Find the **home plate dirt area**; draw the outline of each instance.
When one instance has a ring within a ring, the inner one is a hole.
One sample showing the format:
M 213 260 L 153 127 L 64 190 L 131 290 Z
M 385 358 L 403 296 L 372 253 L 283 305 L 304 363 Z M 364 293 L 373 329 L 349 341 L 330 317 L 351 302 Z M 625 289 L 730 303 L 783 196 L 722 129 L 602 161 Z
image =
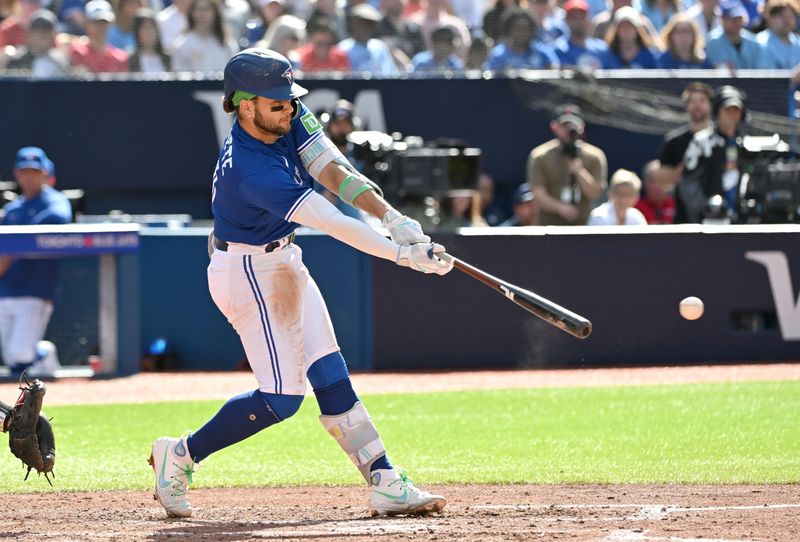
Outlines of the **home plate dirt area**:
M 0 539 L 17 540 L 152 541 L 177 540 L 229 541 L 250 540 L 346 540 L 351 541 L 402 540 L 564 540 L 709 542 L 714 541 L 797 541 L 800 533 L 800 487 L 791 485 L 739 486 L 656 485 L 574 486 L 558 485 L 462 486 L 431 486 L 450 499 L 444 514 L 421 517 L 370 518 L 366 509 L 366 491 L 359 487 L 319 487 L 192 490 L 195 515 L 190 520 L 168 519 L 149 492 L 56 493 L 0 496 L 0 506 L 7 511 L 0 523 Z
M 168 519 L 150 492 L 128 492 L 0 494 L 0 540 L 40 541 L 142 541 L 337 540 L 357 541 L 428 540 L 504 541 L 519 540 L 716 542 L 739 541 L 800 541 L 800 485 L 465 485 L 430 486 L 424 488 L 444 495 L 449 501 L 442 515 L 369 518 L 365 487 L 308 487 L 225 489 L 192 489 L 191 498 L 196 513 L 188 520 Z M 737 366 L 555 371 L 515 371 L 420 374 L 354 374 L 355 389 L 368 393 L 546 386 L 617 385 L 800 379 L 800 364 L 742 365 Z M 188 390 L 185 400 L 223 398 L 253 387 L 252 375 L 245 373 L 183 373 L 174 375 L 149 373 L 121 379 L 60 381 L 49 383 L 48 404 L 75 404 L 92 397 L 95 402 L 135 402 L 158 400 L 165 387 Z M 16 384 L 1 384 L 0 398 L 16 394 Z M 182 386 L 169 386 L 169 378 L 179 379 Z

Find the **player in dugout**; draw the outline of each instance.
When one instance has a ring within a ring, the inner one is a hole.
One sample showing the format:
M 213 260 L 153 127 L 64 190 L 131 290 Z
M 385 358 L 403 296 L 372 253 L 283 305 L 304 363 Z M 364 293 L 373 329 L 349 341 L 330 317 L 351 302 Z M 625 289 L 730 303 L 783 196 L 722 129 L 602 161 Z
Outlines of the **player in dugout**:
M 0 341 L 4 363 L 8 366 L 12 380 L 18 380 L 21 374 L 28 369 L 37 376 L 54 376 L 48 373 L 51 366 L 56 366 L 54 345 L 48 341 L 42 341 L 52 313 L 59 268 L 59 260 L 54 258 L 19 258 L 0 254 Z M 37 147 L 24 147 L 17 152 L 14 168 L 14 174 L 20 189 L 20 195 L 4 207 L 4 215 L 0 221 L 1 225 L 28 225 L 64 224 L 72 222 L 72 209 L 69 200 L 57 190 L 49 185 L 51 162 L 42 149 Z
M 214 302 L 239 334 L 259 387 L 231 398 L 203 427 L 182 438 L 159 437 L 154 443 L 150 460 L 155 472 L 156 497 L 170 516 L 189 517 L 193 511 L 186 494 L 196 465 L 215 452 L 243 440 L 296 414 L 302 402 L 309 379 L 321 411 L 320 422 L 355 464 L 369 488 L 368 507 L 372 515 L 440 512 L 446 499 L 417 488 L 405 474 L 391 464 L 375 424 L 353 388 L 322 295 L 302 261 L 302 250 L 293 242 L 295 229 L 301 225 L 317 229 L 363 252 L 424 273 L 447 274 L 453 263 L 440 258 L 445 247 L 431 242 L 418 223 L 399 213 L 384 200 L 377 185 L 357 172 L 325 134 L 321 124 L 299 99 L 308 92 L 294 81 L 292 66 L 284 56 L 267 49 L 247 49 L 233 56 L 224 68 L 224 111 L 236 114 L 232 130 L 222 148 L 213 179 L 212 200 L 214 231 L 210 238 L 211 260 L 208 270 L 209 289 Z M 362 222 L 346 216 L 312 187 L 315 179 L 344 201 L 380 219 L 391 236 L 391 241 Z

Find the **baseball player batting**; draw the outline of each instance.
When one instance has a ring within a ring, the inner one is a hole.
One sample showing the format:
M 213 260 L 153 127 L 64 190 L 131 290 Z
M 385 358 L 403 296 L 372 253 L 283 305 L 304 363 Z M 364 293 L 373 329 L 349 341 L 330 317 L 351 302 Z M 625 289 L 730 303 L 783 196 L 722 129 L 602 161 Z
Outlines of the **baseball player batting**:
M 299 224 L 318 229 L 359 250 L 421 272 L 445 275 L 453 266 L 436 256 L 446 249 L 430 241 L 418 223 L 394 210 L 382 197 L 379 187 L 356 171 L 323 132 L 321 124 L 298 98 L 308 92 L 294 81 L 291 65 L 285 57 L 268 49 L 247 49 L 233 56 L 224 68 L 224 111 L 236 114 L 233 127 L 223 146 L 213 177 L 212 202 L 214 221 L 208 279 L 211 297 L 239 335 L 259 388 L 232 398 L 204 425 L 184 438 L 161 437 L 154 443 L 150 460 L 155 472 L 155 496 L 170 516 L 188 517 L 193 513 L 187 494 L 196 464 L 215 452 L 293 416 L 299 409 L 309 380 L 321 411 L 320 421 L 358 468 L 369 487 L 368 507 L 372 515 L 441 512 L 446 499 L 417 488 L 407 476 L 392 465 L 374 423 L 353 388 L 323 298 L 302 261 L 302 251 L 292 240 Z M 381 219 L 391 236 L 390 241 L 359 221 L 346 216 L 313 189 L 314 179 L 339 196 L 343 201 Z

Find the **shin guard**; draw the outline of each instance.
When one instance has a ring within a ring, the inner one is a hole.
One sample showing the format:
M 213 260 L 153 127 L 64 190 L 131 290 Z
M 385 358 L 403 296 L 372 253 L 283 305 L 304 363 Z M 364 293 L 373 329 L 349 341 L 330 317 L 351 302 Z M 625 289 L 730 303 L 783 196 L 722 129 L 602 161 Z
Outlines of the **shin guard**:
M 374 461 L 387 454 L 376 428 L 362 403 L 358 401 L 350 410 L 342 414 L 334 416 L 321 415 L 320 421 L 324 427 L 333 437 L 358 468 L 367 483 L 370 479 L 370 467 Z

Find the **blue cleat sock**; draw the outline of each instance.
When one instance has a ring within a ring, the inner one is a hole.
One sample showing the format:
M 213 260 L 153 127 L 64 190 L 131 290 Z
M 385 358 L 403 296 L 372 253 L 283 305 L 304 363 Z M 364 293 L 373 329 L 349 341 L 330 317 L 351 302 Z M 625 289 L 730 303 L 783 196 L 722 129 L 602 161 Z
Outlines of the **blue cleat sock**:
M 374 472 L 375 470 L 382 469 L 392 469 L 393 467 L 389 460 L 387 455 L 383 455 L 374 461 L 370 467 L 370 472 Z
M 265 393 L 257 390 L 235 396 L 228 400 L 212 418 L 202 427 L 187 437 L 187 444 L 193 461 L 199 462 L 215 452 L 243 440 L 268 427 L 291 417 L 300 407 L 304 396 L 297 395 L 281 395 Z
M 309 369 L 307 375 L 312 385 L 320 410 L 321 414 L 332 416 L 342 414 L 352 409 L 359 399 L 352 386 L 344 359 L 339 351 L 318 359 Z M 388 456 L 384 455 L 375 460 L 370 467 L 370 471 L 381 469 L 393 469 Z

